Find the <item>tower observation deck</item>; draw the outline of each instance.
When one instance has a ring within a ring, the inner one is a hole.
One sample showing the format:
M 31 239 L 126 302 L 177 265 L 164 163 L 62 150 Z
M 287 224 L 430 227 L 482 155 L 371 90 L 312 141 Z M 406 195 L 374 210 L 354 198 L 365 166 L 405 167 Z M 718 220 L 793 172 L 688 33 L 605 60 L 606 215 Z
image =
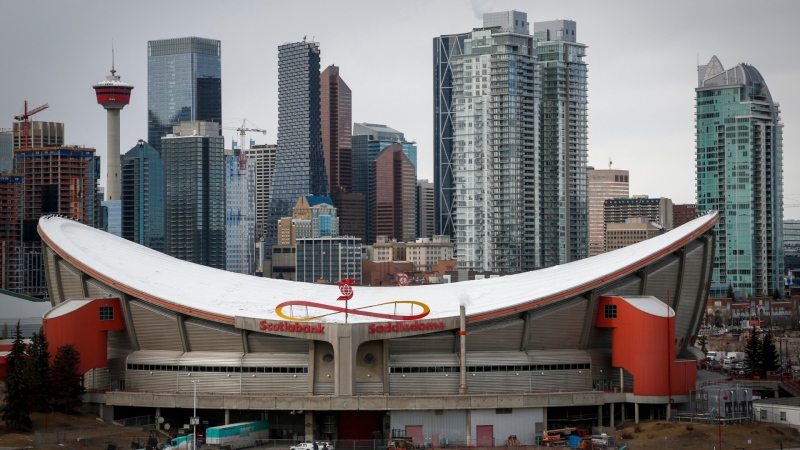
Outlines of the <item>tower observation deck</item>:
M 112 61 L 111 75 L 106 76 L 105 80 L 93 85 L 96 93 L 98 104 L 102 105 L 107 111 L 107 173 L 106 200 L 120 200 L 121 193 L 120 168 L 120 110 L 129 103 L 131 92 L 134 87 L 124 82 L 117 75 Z

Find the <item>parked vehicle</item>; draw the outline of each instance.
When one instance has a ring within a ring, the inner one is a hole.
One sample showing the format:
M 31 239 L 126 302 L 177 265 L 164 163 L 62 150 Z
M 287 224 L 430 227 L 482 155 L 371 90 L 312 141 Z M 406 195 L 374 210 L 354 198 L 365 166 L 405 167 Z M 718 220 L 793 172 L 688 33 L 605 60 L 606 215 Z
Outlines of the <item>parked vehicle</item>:
M 706 358 L 708 362 L 716 361 L 720 363 L 720 365 L 723 361 L 725 357 L 725 352 L 719 351 L 708 351 L 706 354 Z
M 305 443 L 300 443 L 290 447 L 290 450 L 314 450 L 314 444 L 311 442 L 303 442 Z
M 232 450 L 258 445 L 262 439 L 265 440 L 269 438 L 269 421 L 255 421 L 253 422 L 244 422 L 215 427 L 207 428 L 205 432 L 207 444 L 219 447 L 224 446 Z
M 742 352 L 728 352 L 725 357 L 724 362 L 725 365 L 731 365 L 736 363 L 740 363 L 744 362 L 745 358 L 745 354 Z
M 163 450 L 192 450 L 193 435 L 188 433 L 187 435 L 179 436 L 170 440 L 170 443 L 163 446 Z

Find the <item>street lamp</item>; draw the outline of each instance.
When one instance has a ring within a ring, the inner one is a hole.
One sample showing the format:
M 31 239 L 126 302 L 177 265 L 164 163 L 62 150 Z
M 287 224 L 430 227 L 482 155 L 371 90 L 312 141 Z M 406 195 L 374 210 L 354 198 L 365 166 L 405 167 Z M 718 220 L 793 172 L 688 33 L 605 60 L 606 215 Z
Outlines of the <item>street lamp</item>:
M 197 401 L 197 384 L 198 380 L 190 381 L 194 386 L 194 400 L 193 415 L 189 422 L 193 425 L 192 448 L 193 450 L 197 450 L 197 442 L 196 427 L 199 421 L 196 413 Z
M 721 400 L 719 395 L 719 391 L 723 392 L 724 395 L 724 389 L 723 388 L 719 388 L 717 398 L 718 396 L 718 425 L 719 445 L 719 449 L 722 450 L 721 426 Z M 721 398 L 725 400 L 729 398 L 725 395 Z

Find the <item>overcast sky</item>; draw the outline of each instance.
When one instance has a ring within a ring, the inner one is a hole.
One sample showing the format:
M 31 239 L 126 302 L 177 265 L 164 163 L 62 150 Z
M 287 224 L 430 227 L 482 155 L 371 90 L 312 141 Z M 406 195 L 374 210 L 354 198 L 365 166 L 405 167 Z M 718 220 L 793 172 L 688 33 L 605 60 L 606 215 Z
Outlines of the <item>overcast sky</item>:
M 588 45 L 589 89 L 589 164 L 599 168 L 612 167 L 630 170 L 631 194 L 671 197 L 675 203 L 695 203 L 694 91 L 697 81 L 696 65 L 718 55 L 725 69 L 744 61 L 759 69 L 783 112 L 785 218 L 800 219 L 800 180 L 790 168 L 800 166 L 798 151 L 800 108 L 800 61 L 798 57 L 800 2 L 796 1 L 550 1 L 416 1 L 190 1 L 79 2 L 59 1 L 4 1 L 0 21 L 3 61 L 0 72 L 0 128 L 9 127 L 27 99 L 34 107 L 48 102 L 50 108 L 33 117 L 37 120 L 65 122 L 66 142 L 96 148 L 101 156 L 106 156 L 106 112 L 97 104 L 91 85 L 104 79 L 110 68 L 111 39 L 115 40 L 117 74 L 135 86 L 131 101 L 121 114 L 121 148 L 124 153 L 147 135 L 147 40 L 193 36 L 222 40 L 223 125 L 235 128 L 244 118 L 269 132 L 251 136 L 258 143 L 275 143 L 277 126 L 277 46 L 310 38 L 320 42 L 322 68 L 334 63 L 353 92 L 353 121 L 388 124 L 418 142 L 418 177 L 433 180 L 432 133 L 432 37 L 443 34 L 465 32 L 482 25 L 481 13 L 515 9 L 527 13 L 529 22 L 568 18 L 577 22 L 577 41 Z M 225 130 L 227 147 L 236 131 Z

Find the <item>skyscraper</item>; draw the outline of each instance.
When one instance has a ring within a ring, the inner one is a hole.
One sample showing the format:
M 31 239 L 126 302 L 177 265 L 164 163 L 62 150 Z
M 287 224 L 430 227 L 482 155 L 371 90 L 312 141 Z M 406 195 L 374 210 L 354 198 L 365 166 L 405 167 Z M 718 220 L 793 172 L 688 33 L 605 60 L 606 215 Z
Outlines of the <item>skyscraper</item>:
M 444 35 L 433 38 L 434 100 L 433 116 L 434 130 L 433 142 L 434 164 L 434 200 L 435 234 L 449 236 L 452 240 L 455 236 L 455 206 L 453 202 L 453 198 L 455 191 L 455 183 L 453 177 L 453 128 L 455 120 L 455 104 L 453 100 L 453 82 L 451 60 L 463 53 L 465 39 L 469 37 L 470 33 L 460 33 L 462 34 Z
M 434 184 L 425 179 L 417 181 L 417 235 L 418 238 L 432 238 L 434 234 Z
M 25 201 L 21 210 L 23 244 L 20 263 L 23 270 L 23 283 L 18 293 L 43 298 L 47 293 L 41 240 L 37 231 L 38 220 L 44 214 L 60 214 L 93 227 L 94 206 L 97 187 L 97 179 L 95 149 L 75 146 L 55 147 L 19 149 L 14 150 L 16 172 L 23 176 L 23 197 Z
M 161 154 L 164 162 L 165 180 L 165 253 L 183 260 L 224 270 L 226 265 L 224 150 L 224 138 L 219 135 L 219 125 L 211 122 L 183 122 L 174 127 L 173 134 L 161 138 Z
M 698 211 L 715 210 L 720 211 L 712 283 L 729 284 L 735 291 L 757 296 L 767 295 L 783 286 L 783 196 L 782 127 L 779 108 L 759 71 L 751 65 L 742 63 L 726 70 L 715 55 L 709 63 L 698 67 L 698 86 L 696 90 L 696 107 L 697 153 L 696 157 L 697 201 Z
M 234 156 L 231 152 L 225 159 L 226 225 L 226 270 L 242 274 L 253 275 L 256 269 L 256 255 L 255 251 L 256 231 L 255 201 L 256 195 L 256 183 L 255 160 L 251 158 Z
M 339 74 L 339 67 L 332 65 L 324 70 L 320 77 L 321 103 L 321 122 L 322 144 L 330 193 L 346 192 L 352 192 L 352 94 L 350 89 Z
M 4 173 L 0 175 L 0 289 L 19 292 L 23 284 L 23 273 L 21 263 L 22 239 L 22 209 L 24 202 L 23 193 L 24 178 L 21 174 Z
M 165 252 L 164 206 L 165 202 L 165 183 L 164 162 L 159 152 L 146 142 L 141 140 L 122 157 L 122 170 L 122 237 L 160 252 Z
M 9 131 L 0 131 L 0 173 L 11 173 L 13 170 L 13 134 Z
M 274 172 L 277 147 L 276 145 L 265 144 L 252 146 L 250 149 L 243 150 L 246 157 L 255 161 L 256 192 L 256 235 L 257 239 L 261 238 L 265 233 L 265 225 L 269 209 L 271 181 Z
M 374 209 L 372 201 L 372 194 L 373 178 L 372 164 L 379 154 L 390 145 L 399 144 L 413 166 L 416 174 L 417 154 L 417 147 L 415 142 L 406 141 L 404 133 L 382 124 L 364 123 L 356 123 L 353 127 L 352 145 L 353 149 L 353 192 L 364 195 L 365 199 L 366 221 L 366 238 L 364 242 L 368 245 L 375 242 L 374 227 L 372 222 Z
M 209 121 L 221 124 L 221 41 L 196 37 L 187 37 L 148 41 L 148 142 L 157 150 L 161 150 L 161 137 L 171 133 L 174 124 L 185 121 Z
M 518 272 L 542 266 L 537 245 L 538 206 L 536 179 L 538 171 L 538 123 L 539 95 L 535 84 L 536 70 L 535 43 L 528 30 L 527 14 L 516 11 L 484 14 L 484 26 L 473 30 L 464 40 L 462 54 L 449 57 L 451 76 L 452 137 L 448 137 L 452 149 L 450 161 L 455 190 L 453 197 L 456 250 L 459 269 L 498 272 Z M 442 193 L 436 193 L 440 198 L 447 197 Z
M 372 236 L 384 236 L 404 242 L 414 240 L 416 236 L 415 221 L 416 214 L 415 207 L 415 168 L 403 150 L 402 144 L 396 143 L 384 149 L 372 163 L 372 186 L 370 190 L 372 198 L 372 208 L 367 214 L 372 216 L 371 223 L 373 228 Z
M 322 144 L 320 107 L 320 51 L 318 43 L 305 41 L 279 46 L 278 65 L 278 99 L 279 109 L 276 163 L 271 185 L 269 214 L 265 228 L 265 257 L 271 258 L 271 249 L 277 240 L 277 225 L 280 218 L 290 216 L 293 207 L 298 198 L 303 195 L 328 195 L 328 186 Z
M 556 20 L 534 23 L 534 35 L 537 41 L 537 52 L 541 70 L 542 99 L 539 116 L 540 126 L 540 193 L 541 197 L 540 232 L 541 236 L 542 266 L 546 267 L 566 263 L 587 257 L 588 252 L 587 183 L 587 65 L 584 60 L 586 46 L 576 42 L 576 22 L 569 20 Z
M 605 170 L 589 168 L 587 172 L 588 222 L 589 250 L 589 257 L 605 253 L 604 244 L 604 201 L 608 199 L 620 199 L 629 197 L 629 174 L 628 170 L 610 169 Z

